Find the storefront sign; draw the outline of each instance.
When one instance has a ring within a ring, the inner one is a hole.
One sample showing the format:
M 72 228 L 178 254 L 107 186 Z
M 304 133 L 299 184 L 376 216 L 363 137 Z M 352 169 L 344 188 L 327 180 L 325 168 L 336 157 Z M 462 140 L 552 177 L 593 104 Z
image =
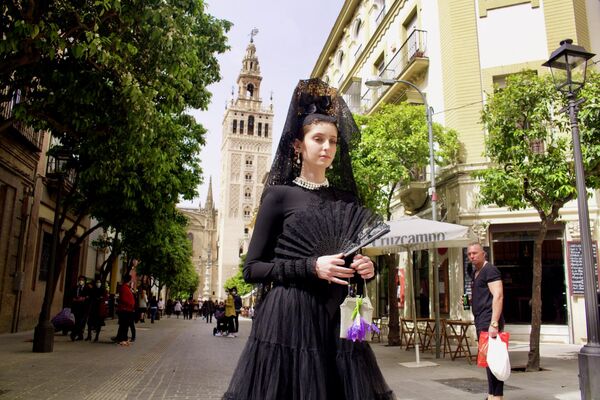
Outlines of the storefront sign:
M 567 260 L 569 281 L 570 293 L 572 295 L 584 295 L 584 280 L 583 257 L 581 242 L 579 241 L 567 241 Z M 596 280 L 598 280 L 597 263 L 597 242 L 593 241 L 593 257 L 596 268 L 595 269 Z

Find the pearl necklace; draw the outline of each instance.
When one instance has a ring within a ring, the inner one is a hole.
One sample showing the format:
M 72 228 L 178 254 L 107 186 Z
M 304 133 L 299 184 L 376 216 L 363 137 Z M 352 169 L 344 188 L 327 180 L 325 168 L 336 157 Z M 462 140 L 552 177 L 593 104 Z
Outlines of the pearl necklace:
M 297 176 L 293 181 L 293 183 L 303 188 L 310 190 L 315 190 L 326 187 L 325 188 L 329 187 L 329 183 L 326 177 L 322 183 L 316 183 L 309 181 L 305 179 L 300 176 Z

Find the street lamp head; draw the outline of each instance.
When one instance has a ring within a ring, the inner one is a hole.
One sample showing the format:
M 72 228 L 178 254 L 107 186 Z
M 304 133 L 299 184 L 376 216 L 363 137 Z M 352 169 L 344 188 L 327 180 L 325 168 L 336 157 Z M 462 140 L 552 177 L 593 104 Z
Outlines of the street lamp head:
M 566 39 L 560 42 L 560 47 L 553 52 L 547 62 L 542 65 L 550 68 L 556 88 L 563 93 L 570 95 L 574 95 L 585 84 L 587 65 L 587 61 L 592 58 L 595 54 L 587 52 L 582 46 L 574 45 L 572 39 Z
M 72 151 L 64 146 L 55 146 L 48 150 L 48 156 L 47 173 L 48 175 L 65 174 L 68 168 L 68 164 L 72 158 Z
M 376 76 L 368 78 L 365 82 L 365 85 L 370 88 L 374 88 L 372 89 L 378 88 L 384 85 L 390 86 L 397 82 L 398 81 L 396 81 L 392 79 L 385 79 L 381 77 L 377 76 Z

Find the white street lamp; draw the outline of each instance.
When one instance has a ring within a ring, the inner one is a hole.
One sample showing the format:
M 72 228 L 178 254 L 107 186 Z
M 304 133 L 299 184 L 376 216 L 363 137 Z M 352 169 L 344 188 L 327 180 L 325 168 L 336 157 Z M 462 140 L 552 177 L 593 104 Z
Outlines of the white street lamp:
M 432 220 L 437 222 L 437 200 L 435 176 L 435 169 L 434 146 L 432 124 L 432 111 L 428 104 L 425 94 L 414 84 L 408 81 L 397 79 L 386 79 L 379 77 L 373 77 L 365 82 L 365 85 L 370 88 L 376 88 L 383 85 L 390 86 L 396 83 L 401 83 L 409 86 L 418 92 L 422 99 L 426 112 L 427 125 L 428 129 L 429 151 L 430 175 L 430 190 L 431 202 Z M 437 266 L 437 257 L 436 252 L 433 252 L 433 263 L 434 295 L 435 327 L 436 349 L 436 358 L 440 358 L 440 341 L 439 328 L 440 324 L 439 305 L 439 274 Z

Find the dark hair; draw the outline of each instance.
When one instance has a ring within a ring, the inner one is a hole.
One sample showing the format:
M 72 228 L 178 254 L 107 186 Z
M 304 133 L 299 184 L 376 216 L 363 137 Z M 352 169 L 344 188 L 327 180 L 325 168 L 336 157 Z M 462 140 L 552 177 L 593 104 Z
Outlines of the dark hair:
M 330 123 L 337 127 L 337 122 L 336 118 L 327 115 L 319 114 L 308 114 L 304 119 L 300 128 L 298 132 L 297 139 L 303 141 L 304 137 L 308 131 L 308 127 L 321 123 Z
M 123 282 L 125 283 L 129 283 L 131 280 L 131 275 L 128 274 L 123 277 Z

